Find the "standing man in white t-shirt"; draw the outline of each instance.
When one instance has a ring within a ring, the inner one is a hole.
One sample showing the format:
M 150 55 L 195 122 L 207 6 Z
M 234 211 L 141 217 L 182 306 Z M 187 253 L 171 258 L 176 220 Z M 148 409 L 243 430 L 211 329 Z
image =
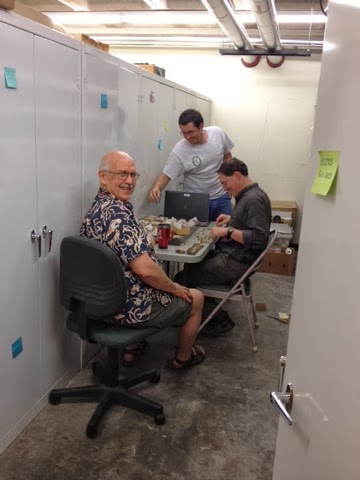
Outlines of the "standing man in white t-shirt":
M 204 127 L 204 121 L 200 112 L 193 109 L 187 109 L 181 113 L 178 121 L 183 138 L 173 148 L 161 174 L 156 179 L 149 193 L 149 201 L 154 202 L 159 201 L 161 192 L 166 186 L 170 180 L 174 180 L 183 173 L 184 179 L 184 191 L 210 194 L 209 220 L 215 220 L 221 214 L 231 215 L 232 209 L 229 193 L 225 192 L 219 180 L 217 172 L 223 162 L 232 159 L 231 149 L 235 146 L 230 139 L 220 127 L 214 126 Z

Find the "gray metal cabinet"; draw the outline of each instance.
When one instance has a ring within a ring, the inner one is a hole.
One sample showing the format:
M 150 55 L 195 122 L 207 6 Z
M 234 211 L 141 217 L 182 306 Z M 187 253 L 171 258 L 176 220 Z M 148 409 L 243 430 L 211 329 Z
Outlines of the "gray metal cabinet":
M 46 403 L 46 393 L 56 383 L 65 383 L 79 367 L 79 340 L 67 331 L 64 322 L 66 314 L 60 304 L 58 282 L 59 247 L 62 237 L 78 232 L 81 210 L 81 187 L 80 136 L 81 98 L 79 86 L 80 74 L 80 48 L 77 42 L 64 37 L 65 45 L 41 36 L 48 29 L 40 28 L 38 36 L 32 22 L 18 20 L 19 25 L 11 25 L 0 22 L 0 66 L 2 73 L 14 68 L 12 78 L 2 81 L 0 87 L 0 151 L 3 173 L 0 185 L 1 233 L 1 272 L 3 277 L 0 288 L 1 324 L 0 349 L 0 381 L 3 386 L 0 397 L 0 450 L 6 447 Z
M 109 150 L 123 150 L 132 155 L 141 174 L 134 197 L 135 211 L 139 216 L 156 211 L 162 214 L 163 204 L 154 205 L 147 202 L 147 193 L 156 176 L 160 173 L 173 145 L 179 138 L 177 119 L 179 110 L 196 106 L 196 92 L 189 91 L 167 80 L 145 72 L 116 58 L 13 14 L 0 11 L 0 70 L 3 79 L 0 83 L 0 153 L 2 172 L 0 179 L 0 240 L 2 281 L 0 285 L 0 381 L 3 386 L 0 396 L 0 452 L 8 445 L 47 403 L 47 392 L 55 385 L 64 385 L 78 370 L 82 359 L 87 360 L 94 352 L 94 348 L 87 347 L 82 350 L 78 337 L 66 330 L 66 313 L 60 304 L 58 278 L 59 274 L 59 248 L 63 237 L 78 233 L 81 220 L 88 209 L 98 188 L 97 170 L 101 157 Z
M 38 213 L 38 230 L 42 237 L 42 253 L 40 259 L 41 376 L 41 390 L 43 395 L 75 364 L 79 361 L 79 342 L 77 337 L 65 328 L 64 321 L 66 314 L 60 303 L 58 278 L 60 242 L 65 236 L 78 233 L 81 216 L 81 186 L 80 137 L 81 105 L 80 82 L 80 46 L 77 42 L 71 47 L 34 35 L 35 59 L 35 105 Z
M 36 245 L 31 243 L 30 232 L 37 229 L 36 164 L 34 102 L 34 56 L 33 35 L 0 22 L 0 66 L 2 77 L 0 88 L 0 153 L 2 173 L 0 180 L 0 237 L 1 263 L 0 304 L 1 308 L 0 321 L 0 381 L 2 386 L 0 397 L 0 449 L 4 441 L 10 442 L 15 436 L 11 431 L 16 424 L 33 406 L 40 398 L 40 342 L 39 293 L 39 265 Z M 15 68 L 17 89 L 5 88 L 4 76 L 4 68 Z

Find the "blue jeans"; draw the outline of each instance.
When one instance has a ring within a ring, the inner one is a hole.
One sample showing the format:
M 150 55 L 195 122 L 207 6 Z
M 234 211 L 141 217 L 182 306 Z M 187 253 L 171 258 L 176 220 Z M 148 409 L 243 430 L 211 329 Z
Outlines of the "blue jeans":
M 209 209 L 209 220 L 214 222 L 221 213 L 231 215 L 233 212 L 233 207 L 232 207 L 229 194 L 226 192 L 224 195 L 216 199 L 210 200 Z

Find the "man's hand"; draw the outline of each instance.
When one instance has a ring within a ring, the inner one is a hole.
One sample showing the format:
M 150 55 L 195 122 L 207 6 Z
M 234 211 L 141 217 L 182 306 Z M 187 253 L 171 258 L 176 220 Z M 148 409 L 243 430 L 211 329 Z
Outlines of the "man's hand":
M 160 189 L 158 186 L 154 186 L 150 191 L 149 193 L 149 197 L 148 197 L 150 202 L 158 202 L 160 199 L 161 190 Z
M 174 282 L 174 287 L 175 285 L 174 291 L 170 292 L 174 295 L 185 300 L 186 301 L 190 303 L 192 302 L 192 296 L 190 291 L 187 287 Z
M 227 225 L 229 224 L 231 216 L 226 214 L 222 214 L 218 216 L 216 220 L 216 225 L 217 227 Z
M 149 193 L 148 197 L 150 202 L 156 202 L 160 201 L 160 195 L 162 190 L 166 187 L 170 180 L 170 177 L 169 177 L 163 173 L 161 173 L 156 179 Z
M 210 231 L 210 238 L 213 240 L 215 240 L 219 238 L 224 237 L 227 235 L 227 228 L 225 227 L 213 227 Z

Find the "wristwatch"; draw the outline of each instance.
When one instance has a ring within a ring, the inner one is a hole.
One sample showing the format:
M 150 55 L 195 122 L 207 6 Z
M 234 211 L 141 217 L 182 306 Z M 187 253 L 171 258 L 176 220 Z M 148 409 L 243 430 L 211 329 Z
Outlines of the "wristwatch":
M 230 239 L 232 234 L 233 234 L 234 230 L 234 228 L 232 227 L 228 227 L 227 230 L 227 239 Z

